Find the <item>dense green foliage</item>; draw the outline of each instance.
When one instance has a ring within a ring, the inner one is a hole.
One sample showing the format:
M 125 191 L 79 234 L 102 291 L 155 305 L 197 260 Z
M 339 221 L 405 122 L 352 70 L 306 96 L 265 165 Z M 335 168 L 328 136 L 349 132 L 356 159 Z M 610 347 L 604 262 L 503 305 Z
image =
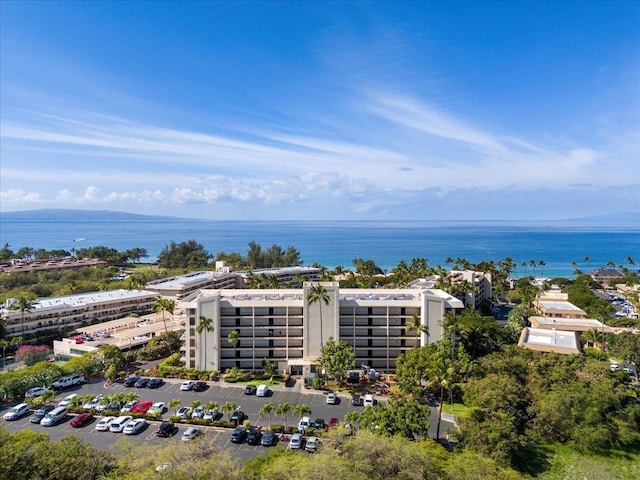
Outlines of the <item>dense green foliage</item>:
M 336 341 L 330 336 L 321 349 L 321 353 L 317 360 L 317 365 L 319 369 L 324 369 L 329 377 L 335 377 L 339 382 L 343 382 L 347 371 L 355 366 L 355 351 L 352 345 L 342 340 Z

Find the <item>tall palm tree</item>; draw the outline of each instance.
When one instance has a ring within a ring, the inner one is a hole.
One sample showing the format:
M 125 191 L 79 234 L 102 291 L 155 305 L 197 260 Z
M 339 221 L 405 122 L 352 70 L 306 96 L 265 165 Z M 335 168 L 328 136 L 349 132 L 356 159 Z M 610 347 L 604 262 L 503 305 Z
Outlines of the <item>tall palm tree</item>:
M 322 304 L 323 303 L 328 306 L 330 301 L 330 297 L 328 292 L 321 284 L 317 283 L 316 285 L 312 285 L 307 295 L 307 302 L 311 305 L 317 302 L 319 303 L 320 325 L 320 333 L 321 347 L 324 347 L 323 334 Z
M 204 316 L 199 316 L 199 323 L 196 328 L 196 330 L 199 335 L 205 332 L 204 339 L 204 370 L 206 370 L 208 365 L 207 360 L 207 347 L 206 338 L 207 338 L 206 334 L 212 332 L 214 329 L 213 324 L 213 320 Z
M 153 311 L 157 314 L 161 314 L 163 323 L 164 323 L 165 333 L 169 334 L 168 333 L 165 316 L 165 312 L 169 312 L 172 316 L 175 310 L 176 304 L 175 300 L 166 298 L 158 298 L 152 307 Z
M 170 354 L 172 355 L 173 353 L 170 341 L 169 340 L 168 330 L 165 317 L 165 312 L 167 312 L 172 316 L 175 310 L 176 304 L 175 300 L 166 298 L 158 298 L 152 307 L 153 311 L 157 314 L 161 314 L 167 340 L 166 344 Z
M 433 387 L 439 390 L 439 397 L 438 420 L 436 434 L 436 440 L 439 440 L 440 429 L 442 413 L 442 407 L 444 400 L 444 395 L 446 390 L 451 391 L 455 373 L 452 360 L 447 358 L 445 355 L 436 355 L 431 360 L 430 364 L 428 367 L 428 384 Z
M 287 429 L 287 425 L 288 413 L 292 411 L 292 406 L 288 403 L 284 402 L 279 404 L 278 405 L 275 410 L 276 414 L 283 417 L 284 421 L 284 427 L 285 433 Z
M 271 425 L 272 415 L 275 409 L 274 403 L 270 402 L 266 402 L 268 403 L 263 404 L 259 411 L 259 413 L 260 417 L 268 415 L 269 419 L 269 426 L 271 429 Z
M 33 301 L 23 295 L 18 297 L 17 302 L 9 307 L 10 310 L 19 310 L 21 314 L 21 333 L 24 334 L 24 327 L 25 313 L 30 313 L 34 306 Z
M 422 324 L 421 318 L 419 314 L 413 314 L 411 321 L 407 325 L 407 330 L 415 332 L 416 336 L 420 337 L 422 333 L 429 335 L 429 330 L 427 325 Z
M 234 360 L 237 366 L 238 361 L 236 360 L 237 358 L 237 345 L 239 344 L 240 340 L 240 334 L 238 330 L 234 330 L 228 334 L 228 336 L 227 341 L 234 346 Z
M 0 348 L 2 348 L 2 358 L 3 362 L 2 365 L 3 371 L 5 367 L 6 357 L 5 359 L 6 349 L 10 344 L 6 339 L 0 339 Z
M 544 278 L 544 268 L 546 265 L 545 261 L 544 260 L 540 260 L 537 265 L 541 267 L 541 277 Z

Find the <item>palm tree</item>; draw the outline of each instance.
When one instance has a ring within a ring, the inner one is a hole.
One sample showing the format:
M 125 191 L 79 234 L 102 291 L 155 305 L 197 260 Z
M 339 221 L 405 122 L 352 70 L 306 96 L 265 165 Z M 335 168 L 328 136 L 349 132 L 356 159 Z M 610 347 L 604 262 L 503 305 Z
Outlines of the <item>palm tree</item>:
M 538 263 L 538 264 L 541 268 L 541 277 L 544 278 L 544 266 L 546 266 L 546 264 L 544 260 L 540 260 Z
M 11 310 L 19 310 L 21 313 L 21 333 L 24 334 L 24 325 L 25 313 L 29 313 L 32 311 L 34 304 L 30 299 L 23 295 L 22 295 L 17 298 L 17 303 L 13 304 L 8 308 Z
M 205 410 L 208 411 L 213 411 L 218 412 L 219 408 L 219 406 L 218 402 L 213 401 L 209 401 L 205 406 Z
M 293 407 L 292 411 L 294 414 L 299 416 L 300 420 L 303 416 L 311 414 L 312 411 L 310 407 L 305 404 L 297 404 Z
M 165 311 L 172 315 L 174 314 L 176 304 L 175 300 L 167 298 L 158 298 L 152 307 L 153 311 L 157 314 L 161 314 L 165 329 L 165 332 L 168 333 L 165 316 Z
M 440 393 L 439 397 L 438 418 L 436 437 L 436 441 L 439 440 L 440 429 L 442 413 L 442 407 L 444 400 L 444 395 L 446 390 L 451 391 L 454 375 L 454 371 L 453 362 L 444 355 L 435 355 L 428 368 L 428 384 L 433 387 L 439 389 Z
M 259 414 L 261 417 L 267 415 L 269 416 L 269 426 L 271 429 L 271 423 L 272 415 L 275 409 L 274 403 L 270 402 L 266 402 L 268 403 L 263 404 L 259 411 Z
M 6 339 L 0 339 L 0 348 L 2 348 L 2 361 L 3 359 L 2 367 L 4 371 L 6 361 L 5 357 L 6 349 L 10 344 Z
M 600 334 L 597 329 L 592 329 L 587 331 L 586 331 L 581 334 L 581 338 L 586 342 L 586 346 L 592 345 L 591 346 L 595 347 L 597 343 L 601 340 L 600 335 Z
M 176 398 L 171 400 L 167 403 L 167 407 L 170 408 L 174 408 L 174 412 L 177 416 L 177 411 L 181 406 L 181 399 Z
M 234 348 L 234 358 L 237 359 L 237 347 L 240 341 L 240 334 L 238 330 L 234 330 L 228 334 L 228 343 L 232 344 Z M 238 360 L 235 360 L 236 364 L 237 367 L 238 365 Z
M 285 433 L 287 429 L 287 425 L 288 413 L 292 410 L 292 406 L 288 403 L 284 402 L 286 403 L 279 403 L 274 412 L 278 415 L 283 417 L 284 421 L 284 427 Z
M 536 277 L 535 268 L 537 264 L 535 261 L 536 260 L 531 259 L 529 262 L 529 266 L 531 267 L 533 271 L 533 276 Z
M 324 347 L 323 336 L 322 304 L 323 303 L 328 306 L 330 301 L 330 297 L 327 291 L 320 283 L 312 285 L 307 295 L 307 302 L 311 305 L 317 302 L 319 303 L 320 325 L 320 333 L 321 347 Z
M 422 333 L 429 335 L 429 331 L 428 326 L 423 324 L 421 318 L 419 314 L 413 314 L 411 321 L 407 325 L 407 330 L 415 332 L 416 336 L 420 337 Z
M 237 409 L 236 404 L 230 401 L 227 401 L 226 403 L 222 405 L 221 410 L 224 414 L 225 411 L 228 415 L 229 421 L 231 421 L 231 414 Z
M 199 400 L 195 400 L 190 403 L 189 407 L 193 410 L 198 407 L 202 405 L 202 402 Z
M 213 320 L 204 316 L 199 316 L 199 323 L 196 328 L 197 333 L 200 335 L 203 331 L 205 332 L 204 339 L 204 370 L 206 370 L 208 365 L 207 360 L 207 352 L 206 337 L 207 339 L 206 333 L 210 333 L 210 332 L 214 331 Z

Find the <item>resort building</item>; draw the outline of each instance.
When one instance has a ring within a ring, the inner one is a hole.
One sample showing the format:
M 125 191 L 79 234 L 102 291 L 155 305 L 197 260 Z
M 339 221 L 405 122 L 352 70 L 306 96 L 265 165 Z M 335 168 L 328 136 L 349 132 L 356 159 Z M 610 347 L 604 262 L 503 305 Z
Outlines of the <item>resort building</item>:
M 518 345 L 531 350 L 564 354 L 577 354 L 581 352 L 581 346 L 578 332 L 553 330 L 525 327 L 522 331 L 519 340 Z
M 550 290 L 539 294 L 535 301 L 534 306 L 536 310 L 540 315 L 545 317 L 560 318 L 578 319 L 586 317 L 586 313 L 582 310 L 568 301 L 568 294 L 554 290 Z
M 593 280 L 603 285 L 612 285 L 621 280 L 623 277 L 622 273 L 616 269 L 612 268 L 601 268 L 593 271 L 590 275 Z
M 321 268 L 297 266 L 234 272 L 222 261 L 217 261 L 215 271 L 196 271 L 183 275 L 170 277 L 149 282 L 145 286 L 146 290 L 154 291 L 164 297 L 173 299 L 178 301 L 201 289 L 238 289 L 250 287 L 251 282 L 272 283 L 274 287 L 281 286 L 299 287 L 303 281 L 319 281 L 322 274 Z
M 465 306 L 471 306 L 478 308 L 482 303 L 491 299 L 492 295 L 492 278 L 491 273 L 479 272 L 471 270 L 467 270 L 461 271 L 453 270 L 448 273 L 452 286 L 464 285 L 465 284 L 469 287 L 463 291 L 451 293 L 457 298 L 464 302 Z
M 102 322 L 123 317 L 131 313 L 149 313 L 158 297 L 158 293 L 141 290 L 126 290 L 113 290 L 39 299 L 32 302 L 31 307 L 23 312 L 18 309 L 11 309 L 15 304 L 15 299 L 8 299 L 0 309 L 0 315 L 6 319 L 6 326 L 8 335 L 19 335 L 51 329 L 59 329 L 65 327 L 75 328 L 79 326 Z
M 611 333 L 615 332 L 612 328 L 607 326 L 598 320 L 594 319 L 578 318 L 559 318 L 551 317 L 531 316 L 528 320 L 532 327 L 537 329 L 554 330 L 577 332 L 584 332 L 590 330 L 597 329 L 598 331 Z
M 399 289 L 340 289 L 337 282 L 321 282 L 329 301 L 308 302 L 309 293 L 315 284 L 306 281 L 301 288 L 281 289 L 221 289 L 201 290 L 184 299 L 178 306 L 183 311 L 187 326 L 185 334 L 185 360 L 188 367 L 212 370 L 223 370 L 235 367 L 250 370 L 260 370 L 262 361 L 266 358 L 276 363 L 280 371 L 303 375 L 313 371 L 322 345 L 330 338 L 347 342 L 355 347 L 356 365 L 365 364 L 377 370 L 394 370 L 397 357 L 403 352 L 417 345 L 423 345 L 440 340 L 443 334 L 442 320 L 447 312 L 463 309 L 463 302 L 440 290 L 415 288 Z M 429 332 L 412 331 L 409 327 L 416 315 Z M 212 320 L 211 329 L 197 332 L 201 316 Z
M 11 259 L 9 263 L 0 265 L 0 273 L 8 273 L 32 271 L 58 270 L 67 269 L 78 269 L 88 267 L 103 267 L 107 265 L 106 261 L 93 258 L 76 259 L 71 257 L 64 257 L 60 258 L 32 259 Z

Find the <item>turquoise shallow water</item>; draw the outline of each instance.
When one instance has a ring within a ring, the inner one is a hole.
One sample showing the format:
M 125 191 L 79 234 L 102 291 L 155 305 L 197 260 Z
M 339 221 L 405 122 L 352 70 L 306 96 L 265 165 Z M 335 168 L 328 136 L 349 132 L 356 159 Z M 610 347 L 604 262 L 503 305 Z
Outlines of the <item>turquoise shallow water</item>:
M 48 249 L 70 249 L 101 245 L 121 250 L 137 247 L 145 247 L 151 257 L 147 261 L 155 259 L 164 246 L 171 241 L 179 242 L 195 239 L 213 254 L 221 251 L 246 253 L 248 243 L 253 240 L 266 248 L 273 244 L 297 247 L 305 264 L 318 263 L 330 269 L 338 265 L 351 269 L 353 258 L 373 259 L 382 269 L 390 270 L 401 260 L 408 261 L 415 257 L 424 257 L 433 265 L 443 265 L 447 257 L 462 257 L 474 262 L 482 260 L 500 260 L 508 256 L 518 263 L 544 260 L 544 276 L 572 276 L 574 260 L 582 270 L 589 270 L 612 261 L 616 264 L 625 264 L 626 257 L 632 257 L 640 263 L 640 227 L 592 226 L 554 222 L 536 225 L 516 224 L 512 222 L 354 222 L 350 221 L 320 222 L 309 221 L 297 222 L 213 221 L 143 217 L 132 219 L 94 217 L 77 219 L 65 214 L 46 218 L 20 219 L 0 217 L 0 244 L 9 244 L 14 251 L 24 246 Z M 520 267 L 515 274 L 524 275 L 526 270 Z M 542 272 L 538 266 L 534 272 L 539 276 Z M 590 264 L 583 261 L 585 257 L 592 258 Z M 534 273 L 527 265 L 526 274 Z

